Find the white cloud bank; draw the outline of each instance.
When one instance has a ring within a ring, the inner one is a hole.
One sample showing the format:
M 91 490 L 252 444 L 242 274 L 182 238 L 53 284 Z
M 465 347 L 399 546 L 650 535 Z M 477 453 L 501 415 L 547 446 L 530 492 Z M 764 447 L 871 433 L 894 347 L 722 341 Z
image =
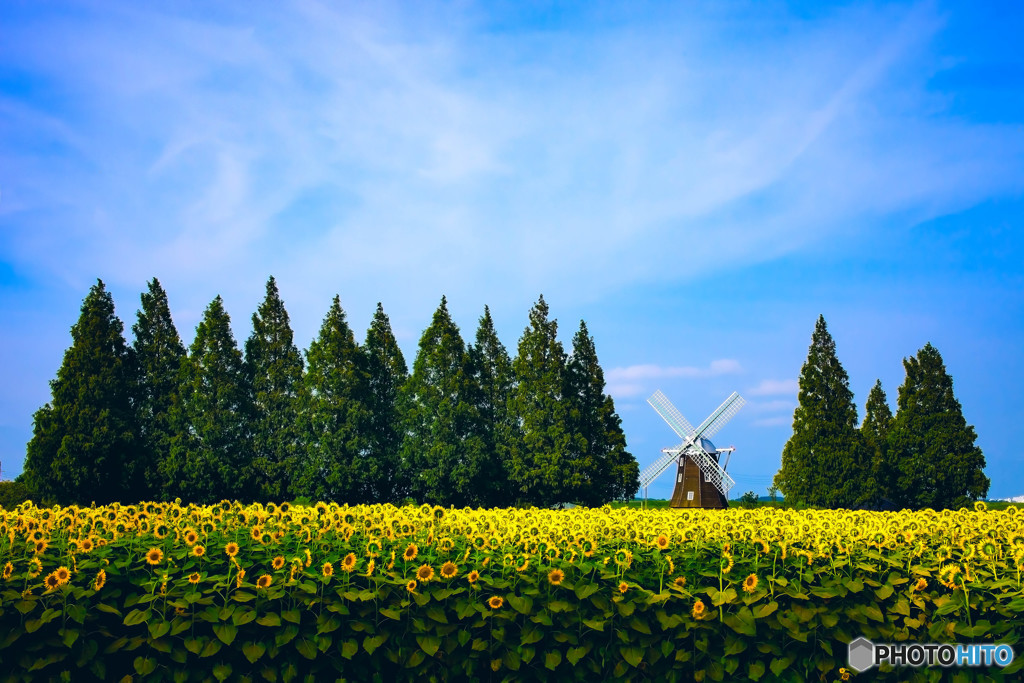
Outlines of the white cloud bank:
M 738 373 L 742 371 L 740 363 L 733 359 L 720 359 L 712 361 L 707 367 L 679 366 L 663 366 L 648 364 L 613 368 L 605 373 L 607 393 L 617 398 L 626 398 L 633 397 L 648 391 L 652 384 L 649 380 L 657 380 L 677 378 L 687 378 L 698 379 Z
M 780 380 L 766 379 L 754 387 L 748 389 L 746 393 L 751 396 L 791 395 L 795 397 L 799 390 L 798 380 L 792 379 Z

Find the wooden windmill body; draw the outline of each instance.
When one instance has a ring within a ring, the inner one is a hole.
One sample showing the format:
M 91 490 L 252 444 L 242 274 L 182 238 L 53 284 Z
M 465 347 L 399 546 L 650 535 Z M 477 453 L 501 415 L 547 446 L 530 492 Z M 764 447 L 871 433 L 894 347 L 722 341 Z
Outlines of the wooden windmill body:
M 734 448 L 716 448 L 709 438 L 732 418 L 746 401 L 735 392 L 695 430 L 661 392 L 657 391 L 648 401 L 683 440 L 679 447 L 662 449 L 663 456 L 640 475 L 640 483 L 646 495 L 647 487 L 675 462 L 677 466 L 675 484 L 669 506 L 673 508 L 727 508 L 728 492 L 734 482 L 724 469 Z M 722 459 L 723 454 L 727 456 L 723 464 Z

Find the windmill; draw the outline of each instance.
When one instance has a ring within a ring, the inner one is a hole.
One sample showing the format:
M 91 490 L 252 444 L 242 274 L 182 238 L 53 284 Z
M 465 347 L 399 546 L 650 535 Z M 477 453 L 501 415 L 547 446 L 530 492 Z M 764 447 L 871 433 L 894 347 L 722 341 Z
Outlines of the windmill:
M 640 484 L 646 496 L 648 486 L 675 462 L 678 466 L 675 486 L 669 506 L 674 508 L 683 507 L 720 508 L 727 507 L 728 491 L 735 483 L 725 470 L 734 447 L 716 448 L 710 440 L 739 410 L 745 403 L 744 399 L 734 392 L 695 429 L 659 389 L 647 400 L 683 441 L 677 447 L 662 449 L 663 456 L 640 474 Z M 724 453 L 726 457 L 724 464 L 719 460 Z

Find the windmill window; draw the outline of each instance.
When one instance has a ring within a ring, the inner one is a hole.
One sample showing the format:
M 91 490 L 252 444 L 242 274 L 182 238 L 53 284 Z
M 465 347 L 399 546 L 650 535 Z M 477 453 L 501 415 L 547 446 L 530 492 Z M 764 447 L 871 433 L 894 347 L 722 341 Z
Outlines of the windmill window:
M 679 473 L 677 477 L 677 482 L 682 482 L 683 477 L 682 473 Z
M 710 482 L 710 475 L 709 473 L 705 473 L 705 482 Z
M 694 498 L 694 491 L 688 491 L 687 494 L 687 500 L 691 502 Z

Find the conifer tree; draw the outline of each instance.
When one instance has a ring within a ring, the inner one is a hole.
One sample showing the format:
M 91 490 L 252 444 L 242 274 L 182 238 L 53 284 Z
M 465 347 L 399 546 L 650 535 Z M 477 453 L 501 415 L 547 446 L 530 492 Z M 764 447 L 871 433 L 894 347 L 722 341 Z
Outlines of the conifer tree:
M 360 350 L 340 304 L 340 298 L 336 295 L 322 325 L 318 336 L 311 344 L 307 354 L 308 365 L 302 395 L 301 422 L 306 441 L 293 481 L 292 495 L 352 504 L 382 502 L 370 488 L 367 459 L 370 455 L 372 440 L 370 432 L 372 416 L 369 406 L 369 376 L 366 369 L 367 359 Z
M 891 500 L 889 488 L 895 471 L 888 459 L 887 441 L 893 416 L 880 380 L 877 380 L 870 393 L 865 408 L 865 417 L 860 429 L 861 434 L 869 453 L 872 455 L 871 480 L 868 489 L 870 493 L 869 500 L 881 498 Z
M 504 507 L 514 502 L 510 496 L 507 463 L 510 451 L 509 444 L 517 432 L 515 422 L 509 410 L 513 384 L 512 362 L 506 349 L 497 336 L 489 308 L 485 306 L 484 314 L 479 321 L 474 343 L 467 348 L 470 400 L 476 409 L 473 430 L 478 439 L 479 451 L 477 458 L 480 463 L 478 482 L 473 488 L 474 498 L 470 504 L 482 507 Z
M 467 357 L 463 340 L 447 309 L 446 298 L 442 297 L 431 323 L 422 335 L 411 375 L 405 383 L 400 394 L 403 440 L 400 453 L 403 464 L 408 471 L 411 496 L 419 502 L 461 506 L 467 505 L 474 496 L 473 489 L 479 480 L 481 448 L 480 437 L 473 433 L 476 419 L 475 406 L 468 400 L 469 378 L 466 367 Z
M 976 433 L 963 417 L 961 404 L 954 395 L 952 378 L 947 372 L 940 354 L 929 342 L 914 357 L 904 360 L 905 381 L 899 389 L 897 411 L 888 434 L 888 449 L 897 473 L 894 499 L 897 504 L 912 508 L 955 508 L 987 495 L 990 480 L 984 475 L 985 459 L 981 449 L 975 445 Z
M 409 495 L 409 475 L 402 467 L 399 456 L 402 439 L 400 428 L 400 415 L 397 403 L 398 393 L 408 377 L 408 368 L 382 306 L 379 302 L 362 348 L 369 380 L 367 402 L 370 412 L 369 444 L 366 459 L 366 479 L 369 499 L 380 502 L 400 502 Z
M 557 339 L 557 321 L 548 319 L 549 307 L 541 296 L 529 313 L 529 323 L 519 341 L 517 356 L 513 362 L 513 371 L 516 383 L 512 400 L 512 412 L 519 419 L 520 437 L 513 440 L 509 459 L 510 477 L 519 502 L 546 506 L 567 501 L 571 492 L 567 487 L 562 455 L 569 450 L 572 436 L 567 424 L 568 416 L 566 405 L 563 401 L 563 375 L 566 359 L 563 347 Z
M 170 416 L 173 405 L 178 398 L 178 376 L 186 351 L 171 316 L 167 295 L 157 278 L 153 278 L 148 284 L 148 291 L 141 294 L 141 308 L 137 313 L 137 321 L 133 326 L 134 342 L 133 346 L 139 370 L 138 395 L 138 415 L 142 445 L 139 450 L 145 490 L 141 494 L 144 499 L 156 499 L 161 495 L 163 484 L 159 472 L 159 464 L 168 458 L 174 432 Z
M 289 490 L 289 478 L 294 470 L 303 439 L 298 427 L 298 396 L 301 386 L 303 367 L 302 357 L 293 342 L 293 332 L 275 280 L 272 276 L 267 281 L 265 298 L 252 318 L 253 331 L 245 344 L 245 367 L 253 395 L 252 433 L 254 493 L 259 500 L 283 501 Z
M 132 489 L 139 471 L 134 460 L 139 450 L 138 427 L 132 394 L 137 371 L 133 354 L 123 338 L 123 324 L 115 315 L 114 303 L 103 282 L 99 279 L 84 299 L 79 320 L 71 329 L 73 344 L 65 353 L 55 380 L 51 382 L 52 400 L 35 413 L 33 437 L 28 445 L 24 469 L 26 484 L 41 498 L 63 504 L 96 502 L 102 504 L 118 501 L 138 500 L 137 490 Z
M 252 449 L 251 423 L 252 415 L 251 389 L 248 384 L 241 354 L 230 328 L 230 319 L 218 295 L 206 309 L 179 375 L 180 398 L 172 411 L 175 434 L 169 458 L 163 463 L 162 475 L 166 483 L 166 496 L 209 505 L 223 498 L 253 500 Z
M 794 413 L 793 434 L 783 448 L 781 468 L 775 478 L 775 483 L 788 499 L 825 507 L 854 507 L 863 504 L 870 493 L 867 489 L 871 463 L 871 457 L 857 428 L 857 416 L 848 377 L 836 355 L 835 343 L 829 333 L 823 316 L 818 317 L 807 359 L 802 368 L 799 380 L 798 406 Z

